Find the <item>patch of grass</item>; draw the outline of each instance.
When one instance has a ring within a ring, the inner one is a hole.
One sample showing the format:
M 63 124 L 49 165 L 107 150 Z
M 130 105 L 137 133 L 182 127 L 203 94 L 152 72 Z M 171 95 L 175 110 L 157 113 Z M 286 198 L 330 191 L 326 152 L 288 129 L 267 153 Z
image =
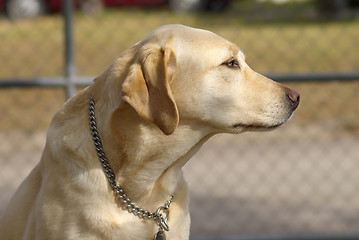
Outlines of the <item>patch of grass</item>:
M 340 126 L 341 130 L 352 131 L 359 131 L 359 95 L 357 94 L 359 90 L 359 81 L 347 82 L 336 82 L 319 83 L 317 82 L 309 83 L 292 83 L 287 85 L 297 90 L 301 93 L 301 103 L 296 111 L 297 121 L 302 124 L 306 124 L 326 122 L 334 122 Z
M 32 88 L 28 89 L 24 88 L 13 88 L 11 89 L 0 89 L 0 100 L 2 103 L 0 107 L 1 116 L 0 119 L 0 131 L 18 130 L 25 131 L 34 131 L 47 129 L 49 125 L 53 115 L 57 112 L 64 102 L 65 98 L 65 94 L 63 90 L 59 88 Z
M 287 23 L 246 23 L 242 18 L 231 13 L 213 14 L 204 13 L 196 14 L 175 14 L 165 10 L 151 11 L 134 9 L 130 10 L 111 10 L 92 18 L 84 16 L 78 12 L 74 19 L 74 33 L 76 64 L 80 75 L 96 75 L 102 72 L 121 52 L 141 39 L 155 28 L 163 24 L 180 23 L 191 26 L 210 30 L 232 41 L 241 47 L 246 54 L 248 61 L 254 68 L 263 73 L 319 72 L 328 71 L 354 71 L 359 69 L 359 45 L 356 40 L 359 39 L 359 22 L 297 23 L 293 22 Z M 5 19 L 0 20 L 0 37 L 2 44 L 2 50 L 0 54 L 0 77 L 15 77 L 61 75 L 63 71 L 63 19 L 58 15 L 15 22 L 10 22 Z
M 202 13 L 198 14 L 174 14 L 164 9 L 156 10 L 130 9 L 132 10 L 108 10 L 96 17 L 87 17 L 78 12 L 75 16 L 74 24 L 75 57 L 78 75 L 97 75 L 104 71 L 120 53 L 144 37 L 155 28 L 163 24 L 178 23 L 210 30 L 230 40 L 240 46 L 246 54 L 247 62 L 256 70 L 264 74 L 270 73 L 337 72 L 355 71 L 359 70 L 359 45 L 357 41 L 359 37 L 359 21 L 317 23 L 303 22 L 249 22 L 232 12 L 217 14 Z M 60 15 L 55 15 L 9 23 L 6 19 L 0 19 L 0 39 L 2 46 L 0 53 L 0 78 L 7 78 L 63 75 L 64 68 L 63 59 L 63 21 Z M 358 111 L 359 101 L 357 93 L 359 89 L 358 82 L 340 83 L 298 83 L 288 84 L 301 91 L 302 101 L 295 118 L 304 124 L 332 119 L 339 122 L 343 129 L 353 132 L 359 129 Z M 0 111 L 4 117 L 0 117 L 0 130 L 11 129 L 43 129 L 47 127 L 52 116 L 64 100 L 64 93 L 59 89 L 1 89 L 0 94 Z

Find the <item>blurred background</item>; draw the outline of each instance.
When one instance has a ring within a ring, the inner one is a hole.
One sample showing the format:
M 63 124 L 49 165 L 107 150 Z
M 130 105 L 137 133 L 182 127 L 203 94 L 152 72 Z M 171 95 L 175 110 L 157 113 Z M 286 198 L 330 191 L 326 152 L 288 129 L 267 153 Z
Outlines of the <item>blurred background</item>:
M 0 214 L 23 179 L 38 162 L 45 142 L 46 132 L 52 117 L 68 97 L 78 89 L 90 83 L 94 77 L 104 71 L 120 53 L 140 40 L 156 27 L 164 24 L 179 23 L 212 31 L 235 43 L 245 52 L 248 64 L 257 71 L 301 92 L 301 103 L 291 121 L 275 131 L 263 133 L 247 133 L 240 135 L 220 135 L 213 137 L 185 167 L 185 176 L 190 187 L 191 201 L 191 239 L 359 239 L 359 4 L 358 0 L 195 0 L 66 0 L 67 5 L 60 0 L 0 0 L 0 176 Z M 63 13 L 65 6 L 68 11 L 66 20 Z

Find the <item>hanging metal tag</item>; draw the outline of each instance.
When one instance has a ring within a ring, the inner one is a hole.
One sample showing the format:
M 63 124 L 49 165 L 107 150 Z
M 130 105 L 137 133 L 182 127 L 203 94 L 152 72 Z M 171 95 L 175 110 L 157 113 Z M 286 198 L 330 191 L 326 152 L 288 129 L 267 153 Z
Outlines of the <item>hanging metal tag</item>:
M 154 240 L 166 240 L 166 237 L 164 231 L 162 229 L 161 227 L 155 236 Z

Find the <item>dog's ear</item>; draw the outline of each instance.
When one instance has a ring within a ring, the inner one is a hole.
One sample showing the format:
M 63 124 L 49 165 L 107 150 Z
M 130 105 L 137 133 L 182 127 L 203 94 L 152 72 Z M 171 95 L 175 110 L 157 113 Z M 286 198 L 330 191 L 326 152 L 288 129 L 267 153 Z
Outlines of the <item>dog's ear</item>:
M 170 82 L 175 73 L 176 65 L 176 60 L 172 50 L 168 48 L 164 49 L 153 47 L 149 47 L 144 50 L 142 48 L 142 52 L 131 66 L 122 86 L 122 95 L 124 100 L 132 106 L 141 117 L 153 123 L 166 135 L 172 134 L 175 130 L 179 121 L 178 110 L 170 88 Z

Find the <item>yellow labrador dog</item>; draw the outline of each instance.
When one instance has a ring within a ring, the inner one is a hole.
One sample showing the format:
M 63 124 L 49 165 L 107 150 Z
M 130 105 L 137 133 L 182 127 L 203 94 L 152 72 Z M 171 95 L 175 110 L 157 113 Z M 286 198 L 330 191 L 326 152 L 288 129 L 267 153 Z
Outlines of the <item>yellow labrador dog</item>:
M 274 129 L 289 119 L 299 103 L 299 93 L 281 85 L 255 72 L 246 64 L 244 55 L 237 46 L 211 32 L 179 25 L 166 25 L 155 30 L 144 39 L 126 51 L 88 87 L 69 100 L 54 117 L 48 132 L 46 145 L 40 162 L 19 188 L 2 217 L 0 224 L 0 238 L 6 240 L 51 239 L 87 239 L 136 240 L 165 239 L 176 240 L 189 238 L 190 219 L 187 188 L 181 169 L 185 164 L 212 135 L 219 133 L 240 133 L 245 131 Z

